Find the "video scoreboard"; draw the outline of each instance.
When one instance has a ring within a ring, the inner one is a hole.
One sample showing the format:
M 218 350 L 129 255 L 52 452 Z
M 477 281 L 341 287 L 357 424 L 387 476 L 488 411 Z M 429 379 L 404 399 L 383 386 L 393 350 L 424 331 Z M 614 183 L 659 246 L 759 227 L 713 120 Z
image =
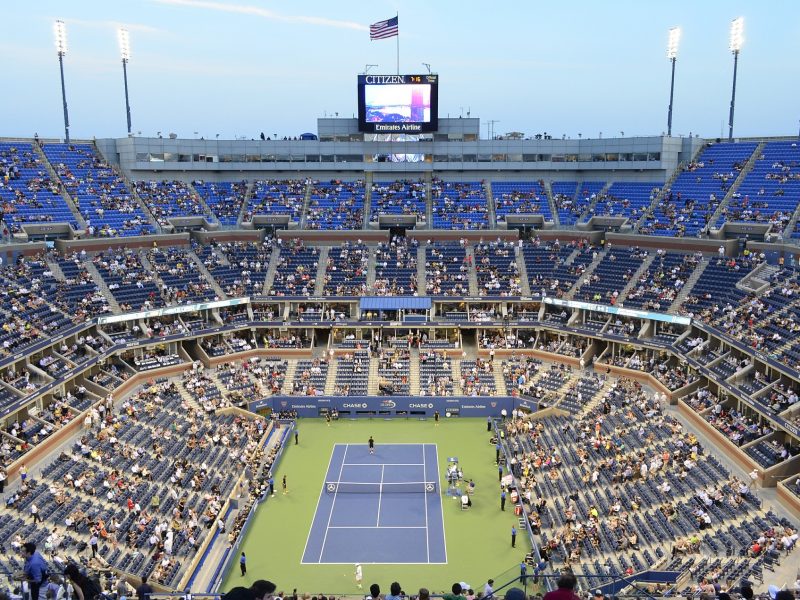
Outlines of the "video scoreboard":
M 358 113 L 359 131 L 367 133 L 402 133 L 413 134 L 433 132 L 438 129 L 438 74 L 412 75 L 377 75 L 365 74 L 358 76 Z

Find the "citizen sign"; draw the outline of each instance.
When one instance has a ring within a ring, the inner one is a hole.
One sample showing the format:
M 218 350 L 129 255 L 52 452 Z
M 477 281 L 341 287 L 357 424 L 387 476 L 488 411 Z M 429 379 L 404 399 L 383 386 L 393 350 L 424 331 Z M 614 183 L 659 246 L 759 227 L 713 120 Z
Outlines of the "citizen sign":
M 368 84 L 402 84 L 406 83 L 405 76 L 401 76 L 397 75 L 396 76 L 376 75 L 367 75 L 365 78 L 365 82 Z

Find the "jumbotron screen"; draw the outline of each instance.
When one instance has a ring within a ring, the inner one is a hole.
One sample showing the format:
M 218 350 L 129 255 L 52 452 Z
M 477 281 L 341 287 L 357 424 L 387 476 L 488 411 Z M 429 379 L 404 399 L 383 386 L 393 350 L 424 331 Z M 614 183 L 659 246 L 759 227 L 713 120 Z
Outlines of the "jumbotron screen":
M 438 75 L 428 74 L 426 75 L 358 75 L 358 86 L 359 131 L 369 133 L 424 133 L 436 131 L 438 127 Z

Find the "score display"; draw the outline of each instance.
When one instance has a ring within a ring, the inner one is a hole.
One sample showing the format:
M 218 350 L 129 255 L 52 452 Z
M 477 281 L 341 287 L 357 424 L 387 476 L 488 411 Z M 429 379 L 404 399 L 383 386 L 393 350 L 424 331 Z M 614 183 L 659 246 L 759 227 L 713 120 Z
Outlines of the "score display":
M 438 75 L 433 74 L 419 75 L 367 75 L 358 75 L 358 115 L 359 131 L 367 133 L 424 133 L 436 131 L 438 127 Z

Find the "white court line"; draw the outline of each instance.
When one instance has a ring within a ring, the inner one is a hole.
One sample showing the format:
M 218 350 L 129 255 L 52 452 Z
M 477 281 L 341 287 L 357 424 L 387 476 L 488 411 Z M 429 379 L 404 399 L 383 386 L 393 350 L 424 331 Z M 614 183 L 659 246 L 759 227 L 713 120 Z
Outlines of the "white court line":
M 373 462 L 371 463 L 345 463 L 345 466 L 372 466 L 370 467 L 379 466 L 424 466 L 424 463 L 395 463 L 389 462 L 381 463 Z
M 380 515 L 382 499 L 382 483 L 383 485 L 385 467 L 383 464 L 381 467 L 381 480 L 379 486 L 379 492 L 377 516 L 377 520 L 376 527 L 380 528 Z
M 410 566 L 434 564 L 434 565 L 441 564 L 449 564 L 445 562 L 425 563 L 403 562 L 366 562 L 362 560 L 360 564 L 381 565 L 406 565 Z M 351 567 L 353 566 L 353 562 L 342 563 L 340 562 L 327 562 L 321 564 L 330 565 L 348 565 Z M 302 562 L 301 560 L 301 564 L 318 564 L 320 563 L 314 562 Z
M 426 546 L 426 553 L 427 561 L 430 562 L 430 547 L 428 525 L 428 501 L 427 494 L 425 494 L 424 501 L 425 528 Z M 422 448 L 423 454 L 423 481 L 427 481 L 426 463 L 425 460 L 426 444 L 423 444 Z
M 313 529 L 314 520 L 316 516 L 319 509 L 319 504 L 323 496 L 326 492 L 325 486 L 323 481 L 322 489 L 318 498 L 314 513 L 312 519 L 309 529 L 306 542 L 302 556 L 305 556 L 306 552 Z M 335 444 L 330 455 L 329 460 L 328 466 L 325 472 L 326 479 L 332 463 L 336 445 Z M 301 558 L 301 564 L 317 564 L 315 563 L 303 563 Z
M 442 539 L 444 547 L 445 554 L 445 558 L 444 563 L 430 563 L 433 564 L 447 564 L 447 551 L 444 520 L 443 514 L 443 510 L 444 502 L 443 503 L 441 494 L 440 493 L 439 499 L 441 514 L 440 516 L 442 529 Z M 437 472 L 438 470 L 438 446 L 435 444 L 430 444 L 434 446 L 435 456 L 435 463 L 437 466 Z M 427 499 L 426 501 L 426 507 L 427 505 Z
M 346 455 L 349 444 L 345 444 L 345 449 L 337 480 L 337 488 L 334 492 L 327 524 L 320 551 L 320 554 L 318 564 L 322 563 L 321 559 L 324 552 L 324 548 L 327 538 L 328 532 L 330 529 L 330 525 L 338 492 L 338 482 L 340 482 L 345 460 L 346 460 Z
M 422 526 L 330 526 L 329 529 L 426 529 L 426 527 Z

